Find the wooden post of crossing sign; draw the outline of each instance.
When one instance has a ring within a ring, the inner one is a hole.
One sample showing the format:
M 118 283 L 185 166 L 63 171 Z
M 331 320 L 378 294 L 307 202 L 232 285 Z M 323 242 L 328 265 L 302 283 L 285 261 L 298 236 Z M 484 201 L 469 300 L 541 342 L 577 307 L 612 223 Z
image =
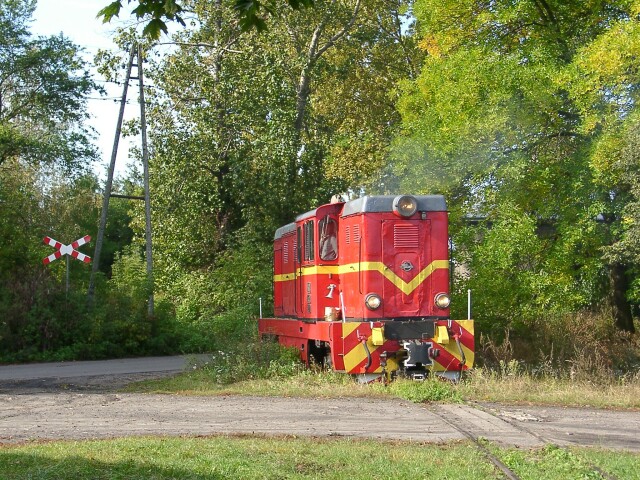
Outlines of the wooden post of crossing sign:
M 91 240 L 91 236 L 87 235 L 67 245 L 65 245 L 49 237 L 44 237 L 43 242 L 45 245 L 49 245 L 57 249 L 57 251 L 43 259 L 43 264 L 46 265 L 56 260 L 62 256 L 66 255 L 66 291 L 68 294 L 69 288 L 69 256 L 85 263 L 91 263 L 91 258 L 75 249 L 87 243 Z

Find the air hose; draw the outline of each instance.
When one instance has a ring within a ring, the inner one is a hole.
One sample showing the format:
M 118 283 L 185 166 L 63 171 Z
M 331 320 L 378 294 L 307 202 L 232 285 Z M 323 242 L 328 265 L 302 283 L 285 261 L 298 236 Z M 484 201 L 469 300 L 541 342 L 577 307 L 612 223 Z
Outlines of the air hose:
M 361 341 L 364 347 L 367 357 L 367 362 L 365 366 L 365 370 L 369 368 L 371 366 L 372 360 L 371 354 L 368 348 L 366 338 Z
M 454 337 L 456 343 L 460 354 L 461 359 L 460 362 L 460 368 L 458 381 L 460 381 L 462 377 L 462 373 L 464 366 L 466 363 L 466 357 L 462 348 L 460 338 L 460 334 L 455 334 Z

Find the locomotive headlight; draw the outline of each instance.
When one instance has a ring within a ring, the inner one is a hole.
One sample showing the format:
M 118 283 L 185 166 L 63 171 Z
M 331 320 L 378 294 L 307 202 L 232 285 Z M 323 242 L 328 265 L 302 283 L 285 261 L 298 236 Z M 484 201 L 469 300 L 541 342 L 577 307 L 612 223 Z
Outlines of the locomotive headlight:
M 438 293 L 435 297 L 434 301 L 437 307 L 444 309 L 448 308 L 450 304 L 450 298 L 447 294 L 443 293 Z
M 410 217 L 417 212 L 417 200 L 412 196 L 406 195 L 402 195 L 396 197 L 393 202 L 393 212 L 398 215 L 402 217 Z
M 365 304 L 370 310 L 374 310 L 378 309 L 381 305 L 382 301 L 379 295 L 372 293 L 371 293 L 366 296 L 365 300 Z

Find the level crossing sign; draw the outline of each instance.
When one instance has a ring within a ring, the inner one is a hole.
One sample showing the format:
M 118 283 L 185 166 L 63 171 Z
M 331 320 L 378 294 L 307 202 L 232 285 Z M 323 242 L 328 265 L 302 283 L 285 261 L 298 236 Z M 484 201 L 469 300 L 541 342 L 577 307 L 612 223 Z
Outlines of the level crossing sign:
M 57 251 L 43 259 L 43 264 L 46 265 L 54 261 L 64 255 L 68 255 L 76 259 L 85 263 L 91 263 L 91 258 L 75 249 L 87 243 L 91 240 L 91 236 L 87 235 L 67 245 L 63 244 L 49 237 L 44 237 L 43 242 L 45 245 L 49 245 L 57 249 Z

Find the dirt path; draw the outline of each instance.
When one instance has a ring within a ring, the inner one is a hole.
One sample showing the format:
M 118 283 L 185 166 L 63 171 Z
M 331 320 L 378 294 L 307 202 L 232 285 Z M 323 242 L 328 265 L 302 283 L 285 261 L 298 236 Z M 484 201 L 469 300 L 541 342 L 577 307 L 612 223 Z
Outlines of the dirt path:
M 246 434 L 336 436 L 407 440 L 425 442 L 445 442 L 465 439 L 465 435 L 458 427 L 477 438 L 485 438 L 505 446 L 534 447 L 549 443 L 560 445 L 583 445 L 640 451 L 640 412 L 627 412 L 551 407 L 516 407 L 493 404 L 461 405 L 419 405 L 399 400 L 355 399 L 314 399 L 228 396 L 224 397 L 196 397 L 113 393 L 124 383 L 142 378 L 168 374 L 163 372 L 137 373 L 81 377 L 15 380 L 0 380 L 0 443 L 17 443 L 36 440 L 105 438 L 141 435 L 193 435 Z
M 181 355 L 174 356 L 130 358 L 90 361 L 54 362 L 13 365 L 0 365 L 0 392 L 8 387 L 15 388 L 15 384 L 23 384 L 29 388 L 36 388 L 40 382 L 44 387 L 64 381 L 72 383 L 77 379 L 78 385 L 98 386 L 89 379 L 94 378 L 100 380 L 105 379 L 110 386 L 120 377 L 129 382 L 129 376 L 144 375 L 161 375 L 179 373 L 195 365 L 206 362 L 210 357 L 206 355 Z
M 342 436 L 434 442 L 461 440 L 465 437 L 455 426 L 459 426 L 475 435 L 507 446 L 534 447 L 550 442 L 560 445 L 584 445 L 640 451 L 640 413 L 549 407 L 512 407 L 501 405 L 438 405 L 436 409 L 399 400 L 353 399 L 314 399 L 228 396 L 224 397 L 204 397 L 86 392 L 41 392 L 34 393 L 0 394 L 0 443 L 15 443 L 36 440 L 107 438 L 140 435 L 186 435 L 253 434 L 328 436 Z M 446 416 L 449 422 L 443 421 L 439 416 Z

